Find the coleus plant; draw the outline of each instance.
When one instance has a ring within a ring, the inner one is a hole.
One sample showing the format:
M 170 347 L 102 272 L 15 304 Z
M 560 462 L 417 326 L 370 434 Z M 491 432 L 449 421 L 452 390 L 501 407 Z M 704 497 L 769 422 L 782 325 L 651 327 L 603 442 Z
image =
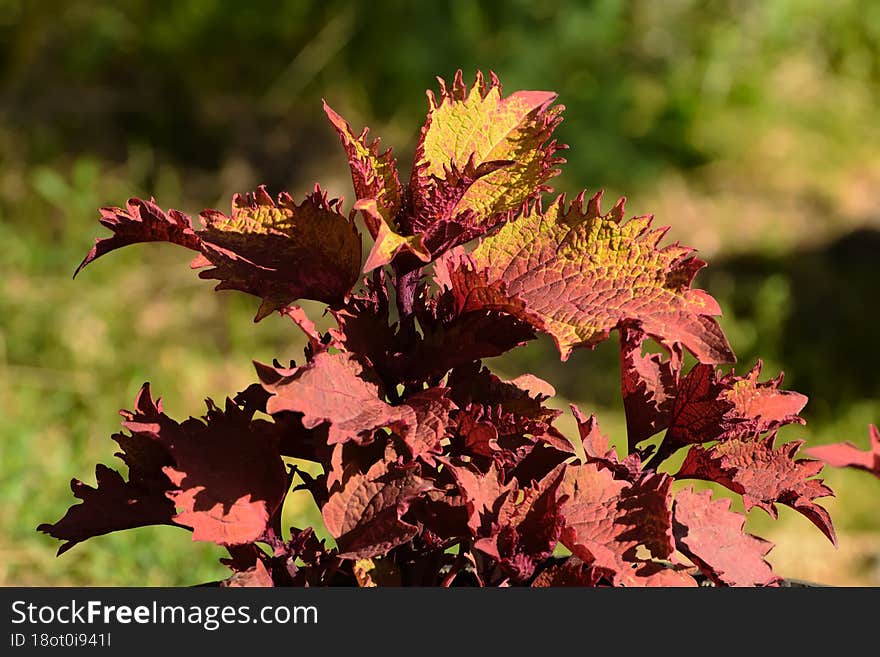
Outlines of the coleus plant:
M 428 92 L 428 109 L 408 181 L 401 184 L 395 158 L 325 104 L 324 109 L 348 157 L 356 200 L 350 213 L 318 187 L 299 202 L 284 192 L 274 198 L 264 187 L 233 198 L 231 214 L 206 209 L 197 228 L 189 216 L 139 198 L 101 211 L 101 223 L 114 234 L 97 241 L 76 272 L 100 256 L 128 244 L 162 240 L 192 250 L 200 276 L 261 298 L 255 322 L 278 311 L 308 339 L 302 362 L 256 364 L 256 383 L 218 405 L 208 399 L 205 417 L 174 421 L 145 383 L 114 437 L 129 477 L 98 464 L 96 487 L 72 481 L 77 503 L 59 521 L 38 528 L 63 542 L 59 554 L 95 535 L 149 525 L 172 525 L 191 531 L 193 539 L 227 547 L 228 585 L 692 586 L 702 582 L 727 586 L 773 586 L 782 582 L 765 559 L 772 543 L 744 532 L 745 516 L 731 508 L 732 501 L 692 482 L 715 482 L 741 498 L 745 511 L 757 506 L 776 518 L 779 503 L 797 510 L 835 543 L 831 518 L 816 499 L 833 494 L 817 477 L 823 464 L 797 456 L 803 440 L 778 444 L 777 429 L 801 420 L 806 396 L 781 389 L 782 375 L 762 382 L 760 361 L 744 377 L 718 368 L 736 359 L 716 319 L 721 311 L 713 297 L 691 285 L 704 263 L 678 243 L 661 245 L 667 228 L 653 228 L 651 216 L 624 217 L 624 198 L 603 212 L 600 195 L 544 198 L 563 158 L 552 136 L 564 110 L 552 92 L 521 91 L 505 96 L 495 74 L 466 86 L 459 70 L 450 86 L 441 79 L 439 95 Z M 554 424 L 562 412 L 548 407 L 552 385 L 528 374 L 504 381 L 481 363 L 547 333 L 565 361 L 573 349 L 598 345 L 615 330 L 619 339 L 628 449 L 624 455 L 611 448 L 595 417 L 571 406 L 579 435 L 566 437 Z M 332 543 L 310 529 L 282 527 L 285 497 L 303 488 L 312 494 Z M 336 327 L 322 333 L 296 303 L 301 298 L 325 303 Z M 373 242 L 364 263 L 358 212 Z M 312 477 L 289 460 L 314 461 L 321 473 Z

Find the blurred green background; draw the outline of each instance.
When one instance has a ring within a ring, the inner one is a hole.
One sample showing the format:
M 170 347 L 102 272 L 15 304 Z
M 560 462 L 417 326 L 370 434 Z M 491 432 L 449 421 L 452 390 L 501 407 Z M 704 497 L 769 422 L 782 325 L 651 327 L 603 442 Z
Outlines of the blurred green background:
M 253 382 L 251 361 L 300 357 L 300 336 L 277 316 L 252 325 L 257 300 L 232 293 L 217 293 L 188 270 L 186 252 L 155 245 L 130 247 L 90 267 L 73 283 L 71 273 L 99 234 L 97 208 L 142 195 L 194 214 L 207 206 L 228 210 L 230 194 L 263 184 L 301 196 L 317 182 L 352 201 L 345 160 L 319 106 L 322 96 L 357 127 L 367 125 L 397 152 L 405 172 L 427 107 L 423 91 L 461 67 L 470 79 L 478 69 L 497 71 L 507 89 L 555 89 L 568 112 L 557 136 L 572 146 L 557 191 L 606 188 L 608 199 L 626 193 L 631 213 L 653 212 L 674 238 L 697 248 L 710 265 L 698 281 L 722 302 L 723 323 L 745 372 L 760 354 L 769 376 L 784 368 L 787 385 L 809 395 L 808 426 L 787 429 L 782 436 L 815 444 L 848 439 L 867 445 L 867 424 L 880 421 L 880 350 L 877 295 L 880 240 L 880 4 L 870 0 L 654 1 L 521 0 L 409 2 L 158 0 L 0 0 L 0 585 L 190 585 L 224 576 L 217 547 L 191 543 L 188 534 L 172 528 L 142 529 L 91 540 L 56 560 L 54 540 L 33 531 L 38 523 L 58 519 L 73 500 L 67 484 L 74 475 L 92 483 L 95 461 L 118 467 L 110 434 L 118 430 L 118 409 L 130 406 L 141 383 L 149 379 L 175 418 L 201 414 L 204 396 L 221 398 Z M 836 551 L 807 520 L 784 507 L 775 523 L 759 510 L 750 514 L 750 528 L 778 544 L 769 557 L 781 575 L 831 584 L 880 585 L 880 482 L 863 473 L 829 471 L 826 478 L 838 496 L 827 501 L 841 538 Z M 606 432 L 623 439 L 616 346 L 612 340 L 593 352 L 579 351 L 562 367 L 549 341 L 542 340 L 493 363 L 506 376 L 532 371 L 554 383 L 561 397 L 598 414 Z M 285 510 L 292 522 L 315 517 L 300 495 Z

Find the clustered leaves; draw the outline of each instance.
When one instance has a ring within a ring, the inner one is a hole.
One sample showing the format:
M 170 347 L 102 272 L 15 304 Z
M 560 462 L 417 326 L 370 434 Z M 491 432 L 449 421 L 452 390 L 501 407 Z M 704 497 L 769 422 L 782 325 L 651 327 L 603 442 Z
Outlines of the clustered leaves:
M 678 243 L 661 245 L 667 228 L 653 228 L 650 215 L 625 219 L 623 198 L 603 213 L 599 194 L 545 199 L 563 147 L 551 139 L 563 109 L 551 92 L 524 91 L 505 96 L 494 74 L 467 87 L 460 72 L 432 95 L 408 182 L 401 183 L 395 159 L 325 104 L 324 109 L 348 157 L 356 200 L 348 216 L 318 188 L 298 204 L 286 192 L 273 199 L 264 188 L 233 198 L 231 215 L 206 209 L 197 228 L 186 214 L 139 199 L 100 212 L 113 236 L 99 239 L 78 270 L 111 250 L 139 242 L 164 240 L 197 252 L 192 265 L 221 289 L 236 289 L 261 298 L 257 321 L 276 311 L 292 320 L 308 341 L 301 363 L 256 363 L 256 383 L 219 406 L 208 400 L 206 416 L 178 422 L 168 417 L 146 383 L 115 436 L 129 478 L 99 464 L 95 488 L 74 479 L 72 492 L 80 499 L 59 522 L 39 528 L 64 542 L 59 553 L 92 536 L 145 525 L 174 525 L 228 549 L 229 586 L 277 585 L 692 586 L 702 582 L 734 586 L 774 586 L 781 581 L 764 558 L 773 545 L 744 531 L 745 516 L 694 482 L 711 481 L 775 517 L 780 503 L 799 511 L 835 543 L 831 518 L 815 500 L 833 494 L 817 477 L 822 463 L 797 457 L 802 440 L 779 444 L 777 430 L 800 419 L 806 397 L 781 389 L 782 376 L 762 382 L 760 361 L 744 378 L 718 368 L 736 359 L 715 318 L 721 312 L 713 297 L 691 285 L 704 263 Z M 572 407 L 579 435 L 565 437 L 554 424 L 562 412 L 547 405 L 553 386 L 529 374 L 505 382 L 481 363 L 546 333 L 554 340 L 564 361 L 575 348 L 596 346 L 614 331 L 620 337 L 623 397 L 628 429 L 627 454 L 617 454 L 595 419 Z M 329 543 L 311 529 L 282 527 L 283 501 L 294 490 L 307 490 L 320 510 Z M 850 448 L 828 448 L 815 456 L 877 471 L 879 438 L 873 429 L 874 461 Z M 301 298 L 324 302 L 337 325 L 323 334 L 295 302 Z M 362 264 L 358 211 L 374 244 Z M 316 477 L 289 463 L 294 458 L 319 465 Z

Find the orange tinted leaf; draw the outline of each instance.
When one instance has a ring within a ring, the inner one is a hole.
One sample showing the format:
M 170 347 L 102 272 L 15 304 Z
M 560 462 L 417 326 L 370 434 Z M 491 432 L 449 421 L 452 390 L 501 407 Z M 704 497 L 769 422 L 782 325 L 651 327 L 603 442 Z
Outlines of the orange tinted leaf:
M 396 216 L 400 210 L 402 190 L 398 178 L 395 160 L 390 149 L 380 154 L 378 150 L 379 138 L 368 143 L 368 129 L 364 128 L 362 132 L 356 136 L 347 122 L 324 102 L 324 111 L 339 136 L 347 155 L 357 201 L 373 201 L 376 212 L 365 215 L 365 222 L 373 238 L 377 238 L 381 224 L 392 231 L 396 229 Z
M 713 315 L 721 314 L 717 304 L 706 292 L 689 287 L 694 275 L 705 264 L 691 256 L 692 250 L 675 244 L 658 248 L 666 229 L 650 229 L 651 217 L 637 217 L 623 223 L 623 202 L 619 202 L 609 214 L 601 214 L 599 193 L 586 203 L 582 194 L 567 208 L 562 195 L 545 211 L 536 205 L 483 241 L 471 255 L 456 267 L 450 281 L 460 312 L 479 309 L 499 310 L 517 317 L 553 337 L 565 361 L 573 348 L 596 345 L 622 324 L 634 324 L 670 350 L 681 344 L 702 361 L 712 363 L 733 361 L 733 354 Z

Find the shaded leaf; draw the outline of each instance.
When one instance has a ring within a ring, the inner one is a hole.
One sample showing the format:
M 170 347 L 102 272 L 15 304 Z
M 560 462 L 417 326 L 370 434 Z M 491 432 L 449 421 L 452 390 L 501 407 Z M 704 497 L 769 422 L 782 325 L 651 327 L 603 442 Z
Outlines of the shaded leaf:
M 561 564 L 554 564 L 542 571 L 533 581 L 531 585 L 534 588 L 542 588 L 558 586 L 575 587 L 587 587 L 596 586 L 602 574 L 593 569 L 582 560 L 574 556 L 566 558 Z
M 205 422 L 191 418 L 180 425 L 179 431 L 165 432 L 160 437 L 174 459 L 174 465 L 165 467 L 164 472 L 179 490 L 170 492 L 169 496 L 179 510 L 175 522 L 193 528 L 193 539 L 231 545 L 247 543 L 257 540 L 264 533 L 273 514 L 278 510 L 287 491 L 288 479 L 279 451 L 277 437 L 273 432 L 255 430 L 249 415 L 228 399 L 224 411 L 210 404 Z
M 556 500 L 556 492 L 562 476 L 562 466 L 558 466 L 535 485 L 506 491 L 497 510 L 496 520 L 492 522 L 489 536 L 476 541 L 474 546 L 498 561 L 501 570 L 517 584 L 530 579 L 539 563 L 551 556 L 557 544 L 561 528 L 561 521 Z
M 731 426 L 727 419 L 735 408 L 735 404 L 725 397 L 727 389 L 723 382 L 719 380 L 715 369 L 711 365 L 697 364 L 681 380 L 669 416 L 669 427 L 663 441 L 675 446 L 706 442 L 720 438 L 728 432 Z
M 105 254 L 127 245 L 153 241 L 174 243 L 189 249 L 198 251 L 200 247 L 200 239 L 194 230 L 190 217 L 176 210 L 162 211 L 152 198 L 150 201 L 134 198 L 128 201 L 125 209 L 117 207 L 100 208 L 100 223 L 115 234 L 110 238 L 96 238 L 95 244 L 76 270 L 74 277 L 91 262 Z
M 174 506 L 165 496 L 163 490 L 147 488 L 132 482 L 126 482 L 119 473 L 99 463 L 96 467 L 97 486 L 93 488 L 76 479 L 71 480 L 71 491 L 82 503 L 71 506 L 63 517 L 54 524 L 45 523 L 38 526 L 37 530 L 48 534 L 54 538 L 65 541 L 58 549 L 59 556 L 83 540 L 115 531 L 153 525 L 173 524 Z
M 247 543 L 262 535 L 271 516 L 279 507 L 287 488 L 287 477 L 273 434 L 264 430 L 267 424 L 251 424 L 254 408 L 243 408 L 228 399 L 225 410 L 217 409 L 209 399 L 207 422 L 191 418 L 180 424 L 164 414 L 160 401 L 152 398 L 149 384 L 144 384 L 135 401 L 135 411 L 121 411 L 128 434 L 121 433 L 113 436 L 123 450 L 118 455 L 129 467 L 129 481 L 125 482 L 119 474 L 103 466 L 98 466 L 99 480 L 97 490 L 73 481 L 74 493 L 85 502 L 72 508 L 56 526 L 41 525 L 40 529 L 67 541 L 62 551 L 87 538 L 112 531 L 153 524 L 175 524 L 193 529 L 193 538 L 228 545 Z
M 149 385 L 145 384 L 135 398 L 135 411 L 122 410 L 123 425 L 132 432 L 130 436 L 119 432 L 113 436 L 123 451 L 116 454 L 129 468 L 129 481 L 125 481 L 119 473 L 101 464 L 96 467 L 97 487 L 93 488 L 76 479 L 70 481 L 73 494 L 83 502 L 72 506 L 61 520 L 53 524 L 43 523 L 37 529 L 65 542 L 58 550 L 59 555 L 88 538 L 120 530 L 151 525 L 174 524 L 175 507 L 166 494 L 174 488 L 162 470 L 174 462 L 165 444 L 158 440 L 157 434 L 164 429 L 173 429 L 177 425 L 162 413 L 161 400 L 153 401 Z
M 869 430 L 870 448 L 864 452 L 849 441 L 830 445 L 824 445 L 806 449 L 805 453 L 824 462 L 833 467 L 849 467 L 864 470 L 880 478 L 880 430 L 874 425 L 870 425 Z
M 622 396 L 626 416 L 629 450 L 633 452 L 637 444 L 664 429 L 669 425 L 678 386 L 678 368 L 672 359 L 664 359 L 661 354 L 642 355 L 642 346 L 645 335 L 640 331 L 624 326 L 620 330 Z
M 364 559 L 384 554 L 393 548 L 412 539 L 418 532 L 420 528 L 401 519 L 412 502 L 418 495 L 427 489 L 428 485 L 410 470 L 390 472 L 386 461 L 378 461 L 365 473 L 354 471 L 344 478 L 342 486 L 331 492 L 329 499 L 321 510 L 325 526 L 336 540 L 342 557 L 350 559 Z
M 360 237 L 351 221 L 339 212 L 340 199 L 329 199 L 318 187 L 298 205 L 285 193 L 280 194 L 276 203 L 261 185 L 254 193 L 233 196 L 231 217 L 215 210 L 206 210 L 199 215 L 205 228 L 194 232 L 190 218 L 176 210 L 162 211 L 153 202 L 131 199 L 126 208 L 103 208 L 101 223 L 115 232 L 114 237 L 98 240 L 76 272 L 101 255 L 125 245 L 149 241 L 167 241 L 201 252 L 190 263 L 193 268 L 212 267 L 199 273 L 201 278 L 220 280 L 215 289 L 234 289 L 260 297 L 262 301 L 255 322 L 303 297 L 336 305 L 349 293 L 359 274 L 361 253 Z

